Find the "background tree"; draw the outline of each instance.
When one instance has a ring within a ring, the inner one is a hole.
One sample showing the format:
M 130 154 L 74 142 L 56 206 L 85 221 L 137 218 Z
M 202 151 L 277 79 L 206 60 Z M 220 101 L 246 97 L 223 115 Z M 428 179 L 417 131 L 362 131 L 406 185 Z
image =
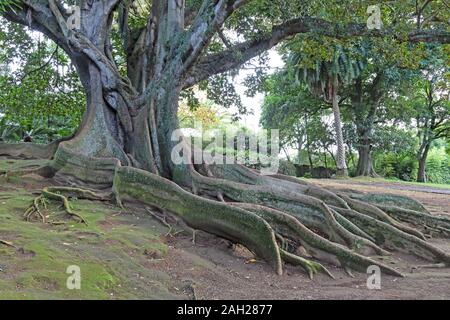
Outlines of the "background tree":
M 398 113 L 403 111 L 391 101 L 391 97 L 400 95 L 398 88 L 411 79 L 412 73 L 420 67 L 420 63 L 425 55 L 424 45 L 420 44 L 400 43 L 386 39 L 364 39 L 355 44 L 361 57 L 365 62 L 365 67 L 363 71 L 346 89 L 344 95 L 348 98 L 343 102 L 345 115 L 350 117 L 355 126 L 358 140 L 355 146 L 358 152 L 358 164 L 354 175 L 361 176 L 377 176 L 374 169 L 372 156 L 374 136 L 376 125 L 386 123 L 398 117 Z
M 414 94 L 410 101 L 413 105 L 414 113 L 420 146 L 417 153 L 418 165 L 418 169 L 417 182 L 426 182 L 426 162 L 432 144 L 435 140 L 450 137 L 450 94 L 449 90 L 450 86 L 449 75 L 450 77 L 449 69 L 445 66 L 435 66 L 431 69 L 425 70 L 421 76 L 414 84 L 413 90 Z
M 337 147 L 337 154 L 336 158 L 337 166 L 337 176 L 348 176 L 345 152 L 345 146 L 343 137 L 341 116 L 338 98 L 338 93 L 341 85 L 349 82 L 360 74 L 363 67 L 360 61 L 352 59 L 351 55 L 347 52 L 339 44 L 329 51 L 331 51 L 329 60 L 320 60 L 312 61 L 311 65 L 307 65 L 309 59 L 304 54 L 295 52 L 292 58 L 293 62 L 298 66 L 297 79 L 305 82 L 311 90 L 311 91 L 324 97 L 325 101 L 331 102 L 334 119 L 335 136 Z
M 9 23 L 2 18 L 0 25 L 0 109 L 1 124 L 0 129 L 3 140 L 22 140 L 25 135 L 31 135 L 34 142 L 46 143 L 62 137 L 69 136 L 74 133 L 80 122 L 84 111 L 85 96 L 76 72 L 63 51 L 40 35 L 35 34 L 29 35 L 23 26 Z
M 262 126 L 267 129 L 280 129 L 280 147 L 285 150 L 285 154 L 289 157 L 289 149 L 297 150 L 297 159 L 293 159 L 295 163 L 300 163 L 301 159 L 301 153 L 305 148 L 308 156 L 310 166 L 313 166 L 312 159 L 312 153 L 313 153 L 311 136 L 307 135 L 308 129 L 308 124 L 311 118 L 320 113 L 322 108 L 327 108 L 321 99 L 318 99 L 312 95 L 305 86 L 298 83 L 295 78 L 294 70 L 289 68 L 274 74 L 267 79 L 264 86 L 266 94 L 262 108 L 261 121 Z

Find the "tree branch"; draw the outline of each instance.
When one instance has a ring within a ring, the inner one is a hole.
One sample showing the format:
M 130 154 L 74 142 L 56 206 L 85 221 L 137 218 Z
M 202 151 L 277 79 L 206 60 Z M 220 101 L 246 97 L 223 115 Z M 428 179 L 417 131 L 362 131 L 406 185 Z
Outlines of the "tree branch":
M 65 20 L 56 3 L 55 0 L 48 0 L 48 3 L 51 11 L 56 19 L 57 22 L 64 36 L 64 37 L 68 39 L 70 34 L 70 31 Z
M 189 31 L 189 35 L 186 39 L 187 43 L 183 43 L 182 47 L 186 48 L 182 54 L 183 66 L 181 74 L 182 74 L 188 71 L 198 59 L 205 48 L 209 43 L 211 39 L 221 27 L 226 20 L 230 15 L 248 2 L 250 0 L 215 0 L 217 1 L 204 0 L 204 1 Z
M 8 9 L 0 14 L 11 22 L 18 23 L 29 27 L 44 34 L 52 40 L 65 51 L 69 53 L 70 51 L 65 37 L 61 30 L 55 17 L 50 10 L 48 5 L 48 1 L 42 0 L 28 1 L 30 0 L 23 0 L 21 3 L 22 9 Z M 27 17 L 27 13 L 31 13 L 31 24 Z
M 41 70 L 48 66 L 56 55 L 58 51 L 59 46 L 56 46 L 56 48 L 53 52 L 48 60 L 42 65 L 36 68 L 31 70 L 32 71 L 27 72 L 20 78 L 20 82 L 22 82 L 25 78 L 31 74 L 32 74 Z
M 369 30 L 365 24 L 360 24 L 352 23 L 345 25 L 326 21 L 321 19 L 307 17 L 301 18 L 293 19 L 274 27 L 271 32 L 261 35 L 258 39 L 240 43 L 229 49 L 201 58 L 198 62 L 185 77 L 184 87 L 187 88 L 213 75 L 221 73 L 237 67 L 275 46 L 282 41 L 290 37 L 300 33 L 309 33 L 336 38 L 344 38 L 362 36 L 374 37 L 395 36 L 394 32 L 388 29 L 384 30 Z M 431 42 L 450 43 L 450 33 L 433 30 L 426 31 L 420 30 L 409 33 L 404 40 L 411 42 Z

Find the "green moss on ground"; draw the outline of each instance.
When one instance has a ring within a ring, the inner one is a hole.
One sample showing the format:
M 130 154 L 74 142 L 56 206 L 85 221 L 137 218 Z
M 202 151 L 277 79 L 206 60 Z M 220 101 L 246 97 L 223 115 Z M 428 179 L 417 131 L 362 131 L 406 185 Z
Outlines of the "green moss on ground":
M 110 204 L 85 200 L 72 200 L 71 204 L 74 211 L 82 215 L 88 222 L 88 226 L 71 219 L 63 212 L 57 203 L 50 203 L 48 214 L 56 220 L 67 222 L 61 225 L 42 224 L 41 222 L 26 222 L 23 217 L 24 212 L 35 196 L 28 190 L 23 187 L 26 178 L 21 178 L 20 185 L 0 179 L 0 239 L 13 243 L 15 248 L 0 243 L 0 299 L 154 299 L 187 298 L 174 293 L 172 279 L 158 266 L 168 254 L 169 248 L 165 243 L 163 235 L 167 232 L 166 228 L 144 213 L 124 211 Z M 66 283 L 67 279 L 70 275 L 65 272 L 70 265 L 78 265 L 81 271 L 81 290 L 68 290 Z M 33 180 L 33 192 L 36 191 Z
M 45 165 L 50 161 L 48 160 L 43 159 L 25 160 L 15 160 L 1 159 L 0 157 L 0 171 L 11 171 L 25 169 L 31 169 L 39 167 Z

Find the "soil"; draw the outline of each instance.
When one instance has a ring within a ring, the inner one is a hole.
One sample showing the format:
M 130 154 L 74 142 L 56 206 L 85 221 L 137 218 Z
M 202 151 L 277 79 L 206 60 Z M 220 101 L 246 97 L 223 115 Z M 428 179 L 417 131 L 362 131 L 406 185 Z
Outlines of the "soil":
M 252 262 L 252 255 L 238 246 L 232 250 L 223 241 L 213 237 L 204 235 L 193 245 L 189 239 L 176 238 L 164 265 L 170 272 L 171 276 L 181 279 L 188 279 L 195 283 L 196 298 L 201 299 L 450 299 L 450 268 L 428 268 L 429 263 L 407 255 L 397 254 L 387 260 L 407 276 L 403 278 L 381 275 L 381 290 L 367 288 L 368 274 L 353 273 L 354 279 L 340 269 L 332 266 L 327 266 L 337 279 L 332 280 L 324 275 L 316 275 L 312 281 L 298 267 L 286 266 L 284 276 L 276 276 L 268 266 L 260 261 Z M 316 180 L 312 182 L 328 187 L 341 187 L 344 183 L 346 188 L 361 191 L 384 193 L 394 193 L 409 196 L 424 203 L 431 212 L 450 214 L 450 195 L 423 191 L 426 187 L 417 188 L 406 186 L 402 189 L 390 183 L 378 183 L 374 185 L 353 182 L 349 180 Z M 443 239 L 432 239 L 431 242 L 450 252 L 450 241 Z M 198 268 L 190 263 L 192 255 L 202 258 L 208 267 Z
M 142 229 L 148 228 L 158 236 L 151 241 L 158 241 L 169 250 L 164 254 L 147 249 L 144 251 L 137 248 L 122 250 L 134 263 L 127 276 L 127 267 L 122 267 L 121 276 L 132 278 L 137 274 L 156 275 L 166 274 L 169 281 L 163 281 L 167 293 L 154 298 L 175 297 L 193 299 L 426 299 L 450 299 L 450 268 L 427 268 L 428 262 L 409 256 L 396 253 L 390 257 L 384 257 L 383 261 L 400 270 L 406 276 L 402 278 L 381 274 L 381 288 L 369 290 L 367 286 L 368 274 L 354 272 L 352 277 L 341 269 L 330 265 L 326 265 L 336 278 L 335 280 L 319 273 L 312 281 L 301 268 L 286 265 L 282 276 L 277 276 L 269 266 L 255 257 L 243 247 L 202 232 L 197 232 L 195 245 L 190 234 L 185 231 L 179 232 L 174 236 L 167 235 L 167 227 L 152 216 L 140 204 L 128 204 L 127 211 L 106 215 L 104 220 L 98 222 L 99 229 L 107 235 L 117 229 L 122 233 L 124 224 L 128 223 L 127 228 L 138 226 Z M 360 183 L 349 180 L 313 180 L 313 182 L 331 188 L 343 188 L 378 193 L 395 193 L 409 196 L 422 202 L 434 213 L 450 214 L 450 198 L 449 194 L 423 191 L 426 187 L 415 188 L 407 186 L 401 188 L 388 182 L 372 184 Z M 11 191 L 15 188 L 24 188 L 32 195 L 45 185 L 51 185 L 52 182 L 35 178 L 27 181 L 0 187 L 0 198 L 5 190 Z M 95 248 L 105 254 L 120 241 L 116 238 L 105 241 L 99 248 Z M 450 241 L 446 239 L 432 239 L 431 242 L 450 252 Z M 148 288 L 143 287 L 136 291 L 135 298 L 149 298 L 145 294 L 153 282 L 149 280 Z M 84 234 L 82 230 L 78 230 L 79 241 L 95 241 Z M 3 281 L 17 281 L 14 274 L 8 277 L 5 273 Z M 15 259 L 36 259 L 32 254 L 23 255 Z M 18 291 L 25 292 L 29 289 L 22 284 L 17 284 Z M 2 235 L 4 241 L 13 239 L 5 231 Z M 54 290 L 53 285 L 42 290 Z M 119 294 L 115 296 L 111 292 L 111 298 L 120 298 Z M 109 205 L 108 210 L 118 212 Z M 18 275 L 22 270 L 15 270 Z M 125 258 L 122 263 L 128 263 Z M 8 259 L 2 262 L 8 264 Z

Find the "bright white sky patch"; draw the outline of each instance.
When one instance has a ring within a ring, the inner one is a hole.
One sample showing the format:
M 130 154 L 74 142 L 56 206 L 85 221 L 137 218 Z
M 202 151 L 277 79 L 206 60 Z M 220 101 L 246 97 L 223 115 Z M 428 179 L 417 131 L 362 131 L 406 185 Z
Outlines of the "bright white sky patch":
M 245 78 L 250 75 L 255 71 L 252 70 L 241 70 L 238 75 L 235 79 L 236 87 L 237 92 L 241 97 L 243 105 L 253 112 L 253 114 L 242 116 L 242 118 L 239 122 L 243 125 L 257 132 L 260 127 L 259 122 L 261 113 L 261 109 L 264 99 L 264 94 L 260 93 L 253 98 L 245 96 L 246 87 L 242 84 Z M 270 68 L 270 72 L 275 72 L 279 68 L 283 67 L 284 63 L 281 57 L 274 48 L 268 52 L 269 58 L 268 64 Z M 251 61 L 253 65 L 258 66 L 257 58 Z

